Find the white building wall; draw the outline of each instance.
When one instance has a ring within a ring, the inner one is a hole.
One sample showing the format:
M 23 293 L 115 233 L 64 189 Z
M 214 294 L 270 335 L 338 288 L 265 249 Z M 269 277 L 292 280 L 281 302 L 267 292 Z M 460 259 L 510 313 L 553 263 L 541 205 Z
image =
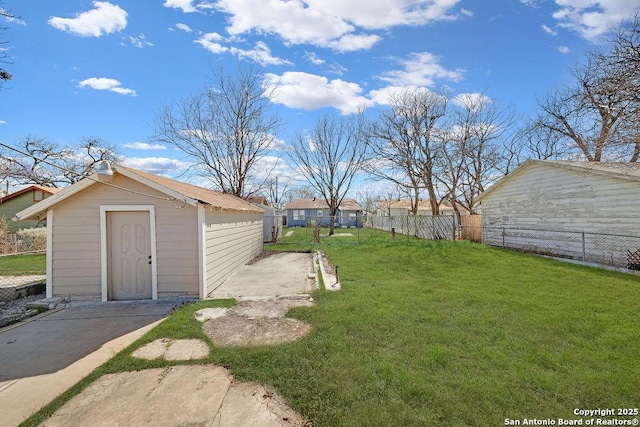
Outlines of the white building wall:
M 640 234 L 640 183 L 632 181 L 586 172 L 581 172 L 553 166 L 534 164 L 509 180 L 482 199 L 481 206 L 484 227 L 512 227 L 567 231 L 586 231 L 594 233 L 627 234 Z
M 205 214 L 204 250 L 205 254 L 205 296 L 207 296 L 226 280 L 233 272 L 257 256 L 262 252 L 263 236 L 263 216 L 262 212 L 244 213 L 222 213 L 217 211 L 207 210 Z
M 619 266 L 626 266 L 627 250 L 634 251 L 638 249 L 639 238 L 624 238 L 604 235 L 640 236 L 640 182 L 584 171 L 578 171 L 550 165 L 533 164 L 525 168 L 483 197 L 480 206 L 483 224 L 483 242 L 492 245 L 514 248 Z

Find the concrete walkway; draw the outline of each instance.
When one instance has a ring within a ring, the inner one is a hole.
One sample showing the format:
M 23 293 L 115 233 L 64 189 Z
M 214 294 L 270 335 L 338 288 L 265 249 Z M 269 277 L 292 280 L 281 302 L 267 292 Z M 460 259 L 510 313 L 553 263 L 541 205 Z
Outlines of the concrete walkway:
M 186 426 L 265 427 L 306 426 L 311 425 L 292 410 L 275 394 L 259 384 L 237 382 L 227 369 L 213 365 L 185 365 L 116 374 L 108 374 L 98 379 L 85 390 L 72 399 L 41 425 L 49 427 L 86 426 L 91 427 L 100 425 L 119 426 Z
M 275 253 L 271 254 L 265 253 L 266 257 L 252 264 L 245 265 L 229 278 L 211 294 L 210 298 L 260 299 L 296 295 L 309 294 L 316 286 L 316 275 L 312 255 L 308 253 Z

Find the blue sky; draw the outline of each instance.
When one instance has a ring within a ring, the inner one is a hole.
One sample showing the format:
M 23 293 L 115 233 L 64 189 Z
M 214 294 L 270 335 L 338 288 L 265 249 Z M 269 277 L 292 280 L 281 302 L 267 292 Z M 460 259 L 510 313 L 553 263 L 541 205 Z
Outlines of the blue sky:
M 186 161 L 178 150 L 156 144 L 152 139 L 155 112 L 162 106 L 203 87 L 212 66 L 224 65 L 232 70 L 237 60 L 256 60 L 283 82 L 275 107 L 287 125 L 278 137 L 286 143 L 298 132 L 310 127 L 318 115 L 334 111 L 347 115 L 363 105 L 374 109 L 383 105 L 390 88 L 403 86 L 448 87 L 456 94 L 483 92 L 502 106 L 513 106 L 518 114 L 529 114 L 546 90 L 568 81 L 571 66 L 582 59 L 584 52 L 606 38 L 608 29 L 635 12 L 639 4 L 634 0 L 350 0 L 144 0 L 56 0 L 3 0 L 0 5 L 22 18 L 0 24 L 8 29 L 0 35 L 12 63 L 3 65 L 14 77 L 0 92 L 0 141 L 12 145 L 30 133 L 64 145 L 77 143 L 82 137 L 97 137 L 118 148 L 132 167 L 174 177 L 183 170 Z

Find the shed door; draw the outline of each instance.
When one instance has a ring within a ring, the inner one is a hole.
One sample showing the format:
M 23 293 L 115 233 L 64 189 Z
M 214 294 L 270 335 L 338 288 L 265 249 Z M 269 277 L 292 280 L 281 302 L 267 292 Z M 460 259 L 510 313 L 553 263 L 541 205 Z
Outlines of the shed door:
M 114 211 L 109 213 L 109 267 L 109 299 L 118 300 L 151 299 L 152 295 L 150 222 L 150 213 L 145 211 Z

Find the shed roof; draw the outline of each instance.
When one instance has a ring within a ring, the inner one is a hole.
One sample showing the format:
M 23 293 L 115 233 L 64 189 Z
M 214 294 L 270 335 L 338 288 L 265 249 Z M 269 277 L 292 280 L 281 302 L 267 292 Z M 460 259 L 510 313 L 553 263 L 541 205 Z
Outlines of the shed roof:
M 217 191 L 193 185 L 130 168 L 124 168 L 121 166 L 116 170 L 125 169 L 131 173 L 147 179 L 152 182 L 192 199 L 200 203 L 210 205 L 216 208 L 244 211 L 263 212 L 247 201 L 235 196 Z M 136 179 L 129 175 L 129 178 Z
M 3 203 L 15 197 L 33 190 L 37 190 L 45 192 L 51 195 L 56 193 L 61 190 L 60 188 L 52 187 L 37 185 L 32 185 L 22 189 L 8 195 L 0 199 L 0 203 Z
M 572 171 L 611 177 L 640 182 L 640 163 L 604 162 L 592 162 L 541 160 L 529 160 L 507 175 L 499 180 L 482 194 L 478 198 L 479 202 L 488 195 L 512 180 L 525 171 L 537 166 L 560 168 Z
M 286 209 L 327 209 L 328 207 L 326 201 L 322 198 L 316 198 L 312 199 L 296 199 L 286 204 Z M 345 198 L 340 205 L 339 209 L 343 211 L 352 210 L 358 211 L 364 209 L 353 199 L 349 199 Z
M 167 195 L 167 200 L 179 200 L 194 206 L 200 204 L 210 206 L 217 209 L 224 210 L 261 213 L 262 211 L 248 202 L 235 196 L 185 183 L 123 166 L 113 166 L 114 172 L 139 182 Z M 16 219 L 21 220 L 36 218 L 41 214 L 58 203 L 72 196 L 93 185 L 109 185 L 99 181 L 97 174 L 93 174 L 68 187 L 62 189 L 57 193 L 34 205 L 19 212 L 15 215 Z

